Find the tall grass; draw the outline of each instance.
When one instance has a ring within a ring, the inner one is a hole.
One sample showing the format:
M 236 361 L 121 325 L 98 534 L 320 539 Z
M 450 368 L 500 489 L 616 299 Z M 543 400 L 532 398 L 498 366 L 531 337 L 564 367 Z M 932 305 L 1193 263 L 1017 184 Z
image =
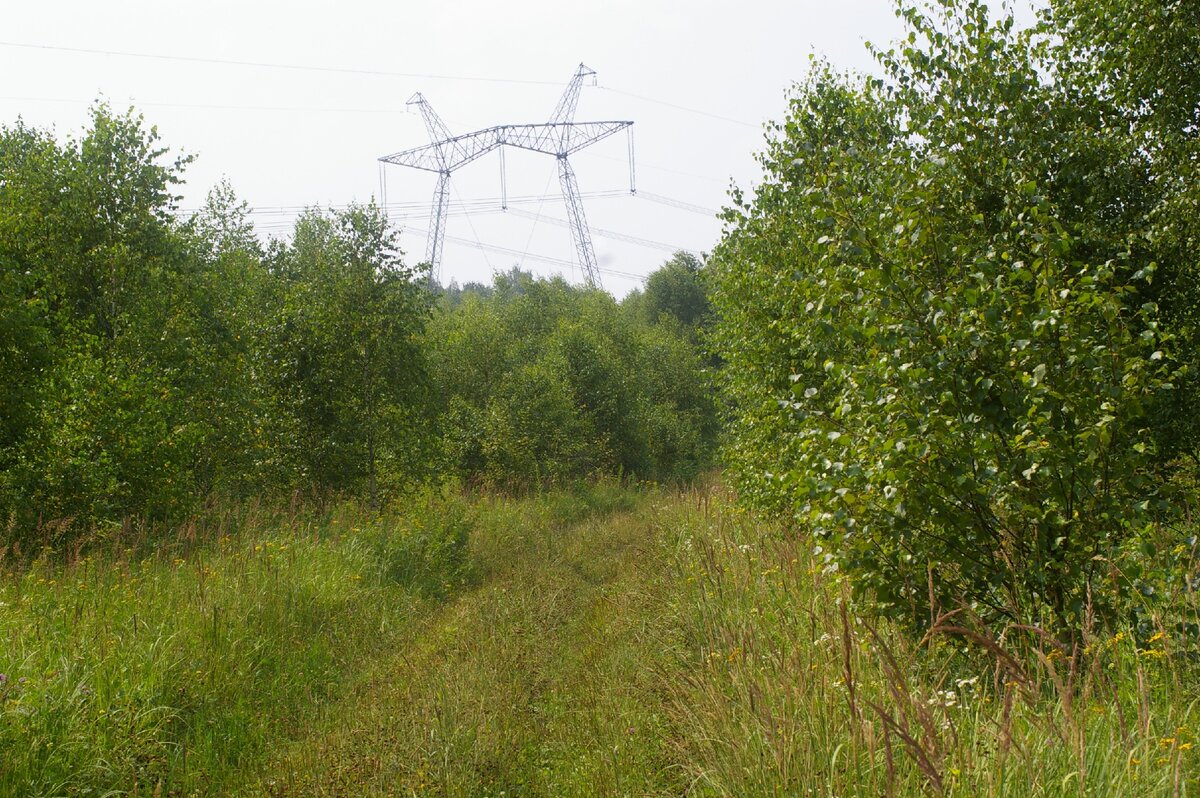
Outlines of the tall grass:
M 189 526 L 174 541 L 156 546 L 136 545 L 66 561 L 50 552 L 0 580 L 0 795 L 211 794 L 223 793 L 229 779 L 262 758 L 272 745 L 303 727 L 321 704 L 340 692 L 345 675 L 404 636 L 409 621 L 464 575 L 466 512 L 453 498 L 428 496 L 385 514 L 373 514 L 351 503 L 317 511 L 269 513 L 251 508 L 235 514 L 237 523 Z
M 766 795 L 877 796 L 934 794 L 958 796 L 1175 796 L 1200 794 L 1200 720 L 1198 668 L 1178 648 L 1184 642 L 1165 625 L 1140 640 L 1134 629 L 1090 630 L 1081 646 L 1069 651 L 1035 628 L 1011 628 L 998 638 L 982 633 L 963 612 L 936 617 L 924 639 L 853 612 L 848 585 L 819 558 L 801 533 L 764 527 L 715 496 L 700 513 L 686 507 L 667 520 L 681 589 L 671 601 L 671 613 L 686 642 L 678 651 L 677 668 L 682 677 L 671 701 L 682 763 L 691 775 L 694 795 Z
M 717 486 L 675 491 L 606 485 L 524 498 L 430 494 L 378 514 L 353 505 L 275 513 L 246 508 L 157 546 L 116 546 L 88 557 L 48 556 L 9 570 L 0 585 L 0 795 L 839 796 L 1200 796 L 1200 681 L 1189 624 L 1195 617 L 1195 550 L 1166 549 L 1188 580 L 1124 629 L 1091 628 L 1074 649 L 1029 626 L 988 634 L 964 612 L 942 613 L 923 637 L 855 612 L 848 584 L 814 552 L 802 531 L 767 526 L 739 510 Z

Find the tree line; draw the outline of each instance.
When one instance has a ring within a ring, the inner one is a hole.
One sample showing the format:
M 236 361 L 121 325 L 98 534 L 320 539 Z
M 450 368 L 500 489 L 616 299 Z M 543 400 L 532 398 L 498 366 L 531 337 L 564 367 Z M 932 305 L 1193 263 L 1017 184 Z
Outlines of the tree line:
M 706 317 L 699 261 L 681 253 L 626 300 L 514 270 L 486 286 L 432 290 L 417 265 L 405 260 L 384 211 L 373 204 L 304 212 L 287 238 L 264 242 L 255 234 L 247 207 L 226 183 L 213 188 L 201 212 L 183 214 L 176 195 L 190 158 L 173 158 L 140 116 L 101 105 L 81 137 L 64 141 L 20 122 L 0 129 L 0 445 L 0 545 L 34 547 L 97 536 L 133 518 L 166 525 L 188 517 L 206 501 L 294 492 L 356 495 L 375 503 L 429 480 L 454 479 L 516 491 L 609 473 L 654 480 L 684 479 L 708 464 L 715 436 L 715 410 L 706 390 L 697 334 Z

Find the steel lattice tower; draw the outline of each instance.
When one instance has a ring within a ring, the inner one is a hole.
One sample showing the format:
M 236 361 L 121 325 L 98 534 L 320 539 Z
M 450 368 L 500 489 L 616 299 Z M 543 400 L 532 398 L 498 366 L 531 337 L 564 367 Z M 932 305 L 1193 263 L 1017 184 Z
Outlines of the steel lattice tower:
M 385 156 L 379 159 L 382 163 L 400 165 L 437 173 L 438 180 L 434 195 L 426 249 L 426 262 L 432 279 L 439 278 L 448 204 L 449 180 L 455 170 L 494 150 L 502 150 L 505 145 L 555 156 L 573 240 L 586 282 L 596 287 L 601 283 L 593 246 L 575 174 L 567 158 L 572 154 L 631 126 L 632 121 L 575 122 L 574 117 L 584 80 L 597 73 L 580 63 L 547 123 L 500 125 L 454 137 L 421 93 L 414 94 L 407 105 L 419 107 L 431 140 L 430 144 Z

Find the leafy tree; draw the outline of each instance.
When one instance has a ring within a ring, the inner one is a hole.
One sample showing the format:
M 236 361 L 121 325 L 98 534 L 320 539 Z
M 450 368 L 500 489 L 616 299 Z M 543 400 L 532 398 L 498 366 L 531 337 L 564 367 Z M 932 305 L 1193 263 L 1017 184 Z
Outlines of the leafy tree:
M 0 134 L 0 260 L 4 265 L 6 326 L 22 325 L 12 390 L 19 398 L 1 459 L 7 463 L 4 479 L 20 513 L 27 518 L 75 517 L 88 523 L 138 512 L 160 515 L 182 511 L 192 478 L 190 459 L 176 456 L 196 439 L 197 428 L 174 384 L 187 368 L 168 332 L 178 309 L 175 298 L 184 289 L 193 265 L 172 226 L 173 188 L 187 159 L 166 163 L 155 132 L 131 113 L 119 116 L 99 105 L 85 136 L 61 146 L 49 137 L 18 124 Z
M 1200 245 L 1200 107 L 1200 5 L 1174 0 L 1106 0 L 1096 3 L 1073 0 L 1055 0 L 1043 14 L 1043 24 L 1055 41 L 1054 68 L 1078 105 L 1087 109 L 1109 147 L 1135 154 L 1143 169 L 1133 214 L 1108 216 L 1108 234 L 1157 264 L 1154 283 L 1146 294 L 1160 306 L 1163 321 L 1176 339 L 1168 354 L 1184 368 L 1176 376 L 1176 391 L 1155 401 L 1154 417 L 1158 447 L 1164 460 L 1184 454 L 1200 462 L 1200 357 L 1200 259 L 1195 255 Z M 1127 191 L 1120 201 L 1131 200 Z
M 297 450 L 293 453 L 311 483 L 334 490 L 366 489 L 375 502 L 381 478 L 393 484 L 426 468 L 428 442 L 424 436 L 425 378 L 424 360 L 418 344 L 427 311 L 427 298 L 412 269 L 403 263 L 392 231 L 378 206 L 354 206 L 331 215 L 311 210 L 297 222 L 292 243 L 274 253 L 272 269 L 283 282 L 281 319 L 278 336 L 279 391 L 298 422 Z
M 453 474 L 517 490 L 609 472 L 651 478 L 686 477 L 707 463 L 713 420 L 695 379 L 695 347 L 675 314 L 688 312 L 675 293 L 693 291 L 698 264 L 679 259 L 681 283 L 654 282 L 666 309 L 653 324 L 621 308 L 610 296 L 512 269 L 488 285 L 447 291 L 428 331 L 430 296 L 403 260 L 383 212 L 373 205 L 304 213 L 289 240 L 260 244 L 246 206 L 225 181 L 213 189 L 201 211 L 182 219 L 174 195 L 189 158 L 172 158 L 139 116 L 98 106 L 85 133 L 62 142 L 19 123 L 0 132 L 0 406 L 0 548 L 67 542 L 137 517 L 161 524 L 180 520 L 211 496 L 241 497 L 302 487 L 367 494 L 373 503 L 409 482 L 433 476 L 438 452 Z
M 682 251 L 677 253 L 661 267 L 648 277 L 641 300 L 643 311 L 651 322 L 656 321 L 663 317 L 669 317 L 685 327 L 695 329 L 708 319 L 710 311 L 710 305 L 702 277 L 703 264 L 695 255 Z
M 814 530 L 819 551 L 879 607 L 923 624 L 939 608 L 972 605 L 985 619 L 1046 621 L 1068 635 L 1101 600 L 1091 589 L 1109 574 L 1105 561 L 1150 521 L 1157 494 L 1150 472 L 1156 452 L 1149 409 L 1170 395 L 1169 345 L 1152 292 L 1156 263 L 1125 235 L 1147 211 L 1147 154 L 1109 133 L 1104 115 L 1080 101 L 1080 86 L 1055 78 L 1053 39 L 1015 28 L 1008 15 L 993 22 L 981 1 L 945 0 L 925 9 L 903 9 L 911 34 L 898 48 L 877 53 L 887 80 L 843 76 L 820 64 L 797 90 L 785 122 L 775 125 L 761 161 L 767 178 L 751 203 L 735 194 L 726 235 L 710 262 L 719 321 L 717 336 L 736 417 L 729 454 L 745 497 L 760 506 L 792 515 Z

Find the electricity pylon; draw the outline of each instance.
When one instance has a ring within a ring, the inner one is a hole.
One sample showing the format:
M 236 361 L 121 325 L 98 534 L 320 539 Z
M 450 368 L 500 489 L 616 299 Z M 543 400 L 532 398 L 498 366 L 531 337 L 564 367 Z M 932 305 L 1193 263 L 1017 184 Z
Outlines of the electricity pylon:
M 426 250 L 426 260 L 432 281 L 438 279 L 444 238 L 450 175 L 457 169 L 505 145 L 555 156 L 573 240 L 586 282 L 593 287 L 600 284 L 599 272 L 576 177 L 567 157 L 578 151 L 631 126 L 631 121 L 573 122 L 584 79 L 597 74 L 581 63 L 559 101 L 547 123 L 499 125 L 454 137 L 421 93 L 414 94 L 407 104 L 419 106 L 431 140 L 430 144 L 385 156 L 379 161 L 438 173 L 438 182 L 435 190 Z

